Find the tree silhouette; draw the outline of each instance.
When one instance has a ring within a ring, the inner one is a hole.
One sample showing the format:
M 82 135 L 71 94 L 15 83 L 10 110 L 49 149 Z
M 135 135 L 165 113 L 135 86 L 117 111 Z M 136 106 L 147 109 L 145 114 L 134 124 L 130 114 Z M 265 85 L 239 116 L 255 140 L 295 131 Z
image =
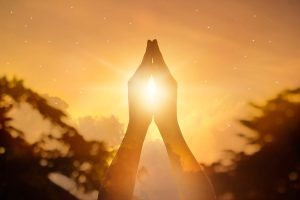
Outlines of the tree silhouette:
M 262 106 L 251 104 L 254 108 L 258 110 L 260 114 L 249 119 L 239 121 L 244 125 L 256 133 L 255 137 L 248 134 L 239 134 L 239 136 L 245 138 L 249 145 L 255 145 L 259 150 L 255 153 L 251 155 L 247 155 L 244 153 L 235 154 L 234 164 L 230 168 L 225 171 L 216 170 L 221 166 L 217 163 L 209 168 L 217 191 L 221 199 L 232 200 L 267 200 L 298 200 L 300 196 L 300 107 L 300 88 L 297 89 L 284 91 L 274 98 L 268 101 Z
M 24 86 L 22 81 L 15 78 L 9 81 L 5 76 L 0 79 L 0 180 L 0 199 L 41 199 L 52 200 L 57 199 L 72 200 L 76 198 L 68 192 L 64 190 L 49 180 L 48 175 L 52 172 L 60 173 L 74 180 L 78 187 L 87 192 L 97 189 L 100 185 L 101 178 L 108 165 L 108 161 L 111 157 L 113 152 L 108 151 L 104 143 L 96 141 L 87 141 L 80 135 L 76 129 L 62 120 L 67 117 L 64 112 L 48 104 L 47 100 L 37 93 Z M 33 144 L 29 144 L 24 138 L 24 133 L 11 125 L 12 118 L 9 117 L 9 112 L 15 107 L 25 102 L 29 104 L 54 126 L 62 132 L 60 136 L 54 136 L 53 134 L 45 135 L 38 141 Z M 44 147 L 48 141 L 56 142 L 58 147 L 54 150 L 50 150 Z

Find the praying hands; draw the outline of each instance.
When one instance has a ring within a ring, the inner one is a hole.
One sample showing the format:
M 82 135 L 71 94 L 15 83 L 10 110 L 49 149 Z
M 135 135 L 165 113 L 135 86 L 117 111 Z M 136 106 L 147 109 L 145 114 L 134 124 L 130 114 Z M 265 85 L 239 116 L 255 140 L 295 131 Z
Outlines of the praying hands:
M 157 40 L 149 41 L 147 43 L 146 51 L 141 64 L 131 78 L 128 83 L 129 117 L 129 122 L 126 133 L 118 151 L 105 175 L 101 188 L 99 190 L 98 200 L 132 200 L 137 170 L 143 143 L 149 126 L 153 118 L 160 132 L 166 147 L 177 185 L 179 195 L 181 200 L 216 200 L 213 189 L 209 181 L 201 167 L 186 144 L 180 129 L 177 118 L 177 83 L 171 74 L 165 62 L 158 46 Z M 154 79 L 157 89 L 156 103 L 151 106 L 147 106 L 145 102 L 145 89 L 151 76 Z

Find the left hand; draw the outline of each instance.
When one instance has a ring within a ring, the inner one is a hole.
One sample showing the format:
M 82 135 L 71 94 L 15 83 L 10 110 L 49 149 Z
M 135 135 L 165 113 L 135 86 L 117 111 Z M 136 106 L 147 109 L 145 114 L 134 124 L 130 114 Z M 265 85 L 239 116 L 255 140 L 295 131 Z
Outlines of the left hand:
M 147 86 L 149 79 L 151 75 L 152 59 L 152 42 L 148 39 L 146 51 L 141 64 L 137 70 L 134 74 L 130 79 L 128 83 L 128 89 L 129 111 L 129 123 L 132 124 L 144 127 L 148 127 L 150 124 L 152 119 L 152 115 L 153 113 L 150 107 L 145 105 L 145 88 L 147 88 Z

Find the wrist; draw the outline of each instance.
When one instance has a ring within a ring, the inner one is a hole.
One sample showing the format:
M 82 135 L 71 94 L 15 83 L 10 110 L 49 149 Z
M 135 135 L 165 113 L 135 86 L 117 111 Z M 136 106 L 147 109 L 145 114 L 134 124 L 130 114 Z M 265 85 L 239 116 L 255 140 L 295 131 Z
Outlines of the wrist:
M 180 127 L 178 122 L 177 119 L 172 119 L 168 120 L 162 121 L 156 123 L 158 127 L 161 132 L 176 132 L 180 131 Z
M 148 126 L 139 124 L 140 123 L 129 121 L 126 132 L 123 139 L 121 146 L 124 148 L 125 147 L 127 147 L 131 149 L 134 148 L 139 148 L 142 144 L 143 143 L 147 132 Z
M 139 121 L 135 120 L 129 120 L 128 127 L 127 126 L 127 131 L 130 130 L 142 132 L 147 132 L 148 126 L 149 128 L 149 123 L 143 123 Z

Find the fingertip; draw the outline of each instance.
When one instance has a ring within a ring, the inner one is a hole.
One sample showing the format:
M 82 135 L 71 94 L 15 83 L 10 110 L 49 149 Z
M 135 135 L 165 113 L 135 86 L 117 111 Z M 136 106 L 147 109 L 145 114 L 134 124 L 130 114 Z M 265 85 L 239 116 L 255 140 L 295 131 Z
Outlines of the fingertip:
M 152 43 L 155 48 L 158 48 L 158 43 L 156 39 L 155 38 L 152 42 Z
M 146 49 L 148 50 L 152 42 L 150 41 L 152 40 L 147 40 L 147 44 Z
M 147 43 L 147 51 L 153 51 L 153 46 L 154 48 L 153 41 L 149 40 L 148 40 Z

